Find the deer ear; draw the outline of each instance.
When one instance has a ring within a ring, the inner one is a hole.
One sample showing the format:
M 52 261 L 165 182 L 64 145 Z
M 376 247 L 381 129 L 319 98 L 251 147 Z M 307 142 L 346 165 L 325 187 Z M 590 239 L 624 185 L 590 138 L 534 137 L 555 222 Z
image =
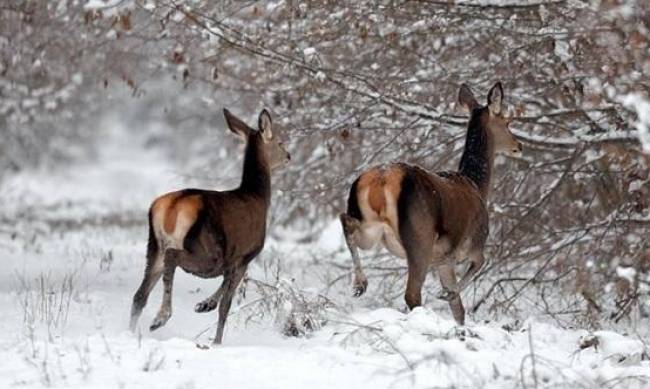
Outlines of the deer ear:
M 271 117 L 269 113 L 266 109 L 263 109 L 259 115 L 258 124 L 258 128 L 265 140 L 270 140 L 272 137 L 272 121 Z
M 459 90 L 458 99 L 458 103 L 466 110 L 470 113 L 479 106 L 479 105 L 474 96 L 468 85 L 463 83 Z
M 488 106 L 491 114 L 497 115 L 497 114 L 501 113 L 502 107 L 503 94 L 503 90 L 501 82 L 499 81 L 492 87 L 488 94 Z
M 228 109 L 224 108 L 223 112 L 227 123 L 230 130 L 237 135 L 243 138 L 243 139 L 247 139 L 252 130 L 248 125 L 231 113 Z

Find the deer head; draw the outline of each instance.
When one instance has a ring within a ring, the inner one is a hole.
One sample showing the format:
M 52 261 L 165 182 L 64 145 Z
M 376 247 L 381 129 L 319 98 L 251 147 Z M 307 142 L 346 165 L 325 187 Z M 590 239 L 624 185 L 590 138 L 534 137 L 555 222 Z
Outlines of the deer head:
M 522 145 L 510 131 L 509 126 L 511 119 L 506 113 L 502 103 L 504 94 L 501 82 L 497 82 L 489 91 L 487 99 L 487 106 L 481 107 L 476 100 L 472 92 L 466 84 L 461 85 L 458 98 L 459 104 L 469 111 L 471 117 L 474 118 L 476 114 L 485 128 L 487 128 L 493 141 L 494 151 L 510 155 L 520 155 L 522 151 Z
M 269 112 L 265 109 L 262 110 L 258 119 L 258 130 L 253 129 L 233 114 L 228 110 L 224 108 L 224 113 L 229 129 L 244 140 L 249 142 L 251 137 L 259 137 L 262 141 L 263 146 L 262 148 L 267 162 L 272 170 L 276 168 L 287 164 L 290 160 L 290 155 L 284 147 L 284 145 L 276 131 L 272 129 L 272 120 Z

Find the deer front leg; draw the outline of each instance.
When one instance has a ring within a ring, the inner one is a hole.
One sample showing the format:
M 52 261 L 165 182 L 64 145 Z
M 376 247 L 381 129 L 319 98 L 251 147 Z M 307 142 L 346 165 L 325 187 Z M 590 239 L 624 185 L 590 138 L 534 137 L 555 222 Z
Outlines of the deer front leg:
M 342 226 L 347 246 L 352 256 L 354 269 L 353 296 L 358 298 L 366 291 L 368 284 L 367 278 L 363 271 L 358 251 L 358 247 L 355 240 L 355 235 L 360 231 L 360 221 L 344 213 L 343 212 L 340 216 Z
M 225 274 L 221 285 L 216 292 L 204 300 L 196 304 L 195 308 L 195 312 L 201 313 L 202 312 L 208 312 L 214 310 L 218 305 L 220 299 L 224 292 L 225 287 L 226 283 L 226 279 Z
M 164 287 L 162 304 L 150 327 L 150 331 L 154 331 L 164 325 L 168 321 L 171 316 L 172 310 L 171 302 L 174 272 L 179 260 L 179 255 L 183 255 L 181 250 L 171 248 L 166 250 L 164 255 L 163 282 Z
M 234 270 L 225 272 L 224 277 L 224 289 L 223 296 L 219 305 L 219 314 L 217 332 L 213 344 L 221 344 L 223 339 L 223 335 L 226 321 L 228 316 L 232 301 L 234 295 L 238 286 L 246 272 L 246 266 L 243 266 Z

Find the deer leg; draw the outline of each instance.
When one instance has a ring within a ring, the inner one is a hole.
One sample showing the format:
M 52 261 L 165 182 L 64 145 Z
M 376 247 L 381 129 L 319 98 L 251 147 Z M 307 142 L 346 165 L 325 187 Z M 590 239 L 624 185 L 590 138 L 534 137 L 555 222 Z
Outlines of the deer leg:
M 165 251 L 163 264 L 164 262 L 163 274 L 162 278 L 164 287 L 162 304 L 150 327 L 150 331 L 154 331 L 164 325 L 168 321 L 171 316 L 172 310 L 171 303 L 173 282 L 174 272 L 179 260 L 179 257 L 184 251 L 172 248 L 170 248 Z
M 458 325 L 464 326 L 465 312 L 456 282 L 456 277 L 453 265 L 445 263 L 438 266 L 439 276 L 443 291 L 439 297 L 449 302 L 449 303 L 453 316 Z
M 416 307 L 421 305 L 421 292 L 423 284 L 425 280 L 428 266 L 426 261 L 425 261 L 409 256 L 408 261 L 408 276 L 405 297 L 406 303 L 410 310 L 412 310 Z
M 227 271 L 224 275 L 224 285 L 225 289 L 223 293 L 223 296 L 219 304 L 219 311 L 218 326 L 216 334 L 213 344 L 221 344 L 222 342 L 225 325 L 236 289 L 241 281 L 246 272 L 246 266 L 242 266 L 232 271 Z
M 214 310 L 218 306 L 219 300 L 223 294 L 226 284 L 226 277 L 224 276 L 221 286 L 217 290 L 217 291 L 210 296 L 204 300 L 196 304 L 195 308 L 195 312 L 208 312 Z
M 129 327 L 131 331 L 135 331 L 138 320 L 153 288 L 160 279 L 162 274 L 163 264 L 163 259 L 161 254 L 158 249 L 157 252 L 148 255 L 143 281 L 134 295 L 131 311 L 131 317 Z
M 359 256 L 358 247 L 355 241 L 355 234 L 360 230 L 360 221 L 344 213 L 341 213 L 340 218 L 347 246 L 351 254 L 353 261 L 354 271 L 353 294 L 354 297 L 358 297 L 364 294 L 367 288 L 368 282 L 366 275 L 364 274 Z
M 470 263 L 464 275 L 463 275 L 458 283 L 458 291 L 459 293 L 465 289 L 473 280 L 475 276 L 485 263 L 485 259 L 483 254 L 480 250 L 475 252 L 471 253 L 469 257 Z

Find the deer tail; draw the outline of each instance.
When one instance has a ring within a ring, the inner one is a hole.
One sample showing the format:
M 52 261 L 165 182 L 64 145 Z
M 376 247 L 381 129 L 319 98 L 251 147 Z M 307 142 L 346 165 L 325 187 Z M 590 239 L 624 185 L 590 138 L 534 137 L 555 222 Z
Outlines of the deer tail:
M 358 197 L 357 193 L 359 178 L 357 178 L 351 186 L 347 206 L 347 215 L 361 221 L 363 218 L 359 205 L 358 201 Z
M 158 250 L 158 241 L 155 234 L 153 222 L 153 213 L 150 208 L 148 215 L 149 229 L 149 234 L 147 248 L 147 258 L 149 262 L 155 260 Z

